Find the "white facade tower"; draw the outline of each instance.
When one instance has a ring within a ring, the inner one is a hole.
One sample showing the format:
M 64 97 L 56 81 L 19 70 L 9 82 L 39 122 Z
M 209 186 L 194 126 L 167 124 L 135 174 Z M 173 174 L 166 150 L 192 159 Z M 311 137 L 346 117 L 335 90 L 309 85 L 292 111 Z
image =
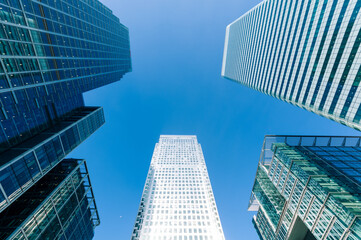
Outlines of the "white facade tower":
M 265 0 L 227 26 L 223 59 L 222 76 L 269 95 L 361 131 L 361 8 L 361 0 Z
M 187 136 L 161 135 L 159 141 L 156 145 L 151 162 L 132 236 L 131 240 L 225 240 L 212 189 L 204 159 L 201 147 L 197 140 L 196 136 Z

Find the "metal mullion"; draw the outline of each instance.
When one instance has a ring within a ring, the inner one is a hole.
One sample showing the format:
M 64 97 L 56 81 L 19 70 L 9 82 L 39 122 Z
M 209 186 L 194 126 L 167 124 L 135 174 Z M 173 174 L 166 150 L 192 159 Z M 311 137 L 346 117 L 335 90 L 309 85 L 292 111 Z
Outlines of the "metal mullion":
M 1 182 L 0 185 L 0 190 L 4 196 L 6 200 L 6 201 L 9 205 L 10 201 L 6 193 L 5 194 L 5 190 L 3 188 Z
M 313 195 L 309 203 L 309 205 L 305 214 L 302 220 L 306 220 L 311 209 L 314 201 L 314 200 L 317 198 Z
M 335 216 L 336 215 L 332 216 L 332 217 L 329 224 L 328 225 L 325 231 L 321 240 L 326 240 L 326 238 L 331 230 L 334 224 L 337 219 Z
M 70 180 L 72 184 L 74 191 L 74 193 L 78 202 L 78 205 L 80 203 L 79 199 L 76 193 L 77 189 L 75 186 L 73 179 L 74 174 L 72 174 Z
M 279 178 L 275 186 L 276 186 L 276 189 L 279 184 L 282 176 L 282 174 L 284 169 L 285 169 L 289 170 L 282 164 L 281 163 L 282 167 L 280 173 Z
M 278 166 L 280 164 L 278 160 L 275 166 L 273 175 L 271 180 L 272 184 L 275 177 Z M 273 164 L 274 154 L 273 156 L 272 162 Z M 272 166 L 271 164 L 270 167 Z M 269 174 L 268 175 L 269 177 Z
M 93 219 L 93 217 L 96 213 L 96 211 L 91 211 L 91 214 L 90 219 L 93 223 L 93 220 L 100 220 L 98 219 Z M 92 210 L 91 208 L 90 210 Z
M 10 141 L 9 143 L 8 137 L 6 137 L 7 135 L 4 129 L 4 128 L 3 124 L 0 124 L 0 126 L 1 130 L 6 138 L 6 143 L 7 142 L 9 146 L 11 146 Z M 2 106 L 1 105 L 1 109 L 3 113 L 5 113 L 4 115 L 7 120 L 8 118 L 5 111 L 4 107 Z
M 302 203 L 303 198 L 307 190 L 307 187 L 309 182 L 311 178 L 311 176 L 309 176 L 305 186 L 299 199 L 299 203 L 298 203 L 296 208 L 295 211 L 293 218 L 290 225 L 290 229 L 292 229 L 295 223 L 298 216 L 298 211 Z M 289 232 L 287 235 L 288 235 L 291 233 Z
M 76 127 L 77 131 L 76 131 L 78 135 L 80 141 L 82 141 L 79 128 L 79 124 L 80 123 L 76 124 Z M 87 119 L 89 116 L 86 117 L 86 118 Z
M 56 215 L 56 217 L 57 217 L 61 227 L 61 231 L 62 230 L 64 234 L 63 234 L 66 240 L 67 239 L 68 239 L 66 235 L 65 234 L 65 230 L 62 222 L 61 221 L 59 213 L 55 206 L 54 201 L 52 196 L 50 200 L 53 207 L 55 211 Z M 66 203 L 66 202 L 62 205 L 64 206 Z
M 278 234 L 282 225 L 282 221 L 285 216 L 285 215 L 287 212 L 288 206 L 288 202 L 290 202 L 286 200 L 281 214 L 280 217 L 280 219 L 277 226 L 276 225 L 275 235 L 279 235 Z
M 314 231 L 317 225 L 320 218 L 321 218 L 322 214 L 323 213 L 325 209 L 325 205 L 330 195 L 330 193 L 328 193 L 328 194 L 325 200 L 324 200 L 322 205 L 318 213 L 312 228 L 311 231 L 312 232 Z
M 289 176 L 291 171 L 289 170 L 287 173 L 285 180 L 284 186 L 282 188 L 281 193 L 280 191 L 281 195 L 284 194 L 285 187 L 286 187 Z
M 15 39 L 3 38 L 0 37 L 0 40 L 10 42 L 21 43 L 25 43 L 30 44 L 33 42 L 29 41 L 19 40 Z M 4 56 L 3 54 L 2 56 Z
M 4 55 L 0 55 L 0 62 L 4 71 L 6 78 L 7 81 L 9 86 L 9 89 L 12 89 L 13 87 L 11 83 L 10 78 L 9 78 L 7 69 L 3 62 L 4 57 L 2 56 Z
M 28 240 L 27 234 L 26 236 L 24 229 L 23 228 L 23 227 L 19 230 L 22 232 L 22 233 L 25 239 Z
M 297 178 L 295 180 L 292 188 L 288 198 L 289 199 L 288 204 L 291 200 L 291 198 L 294 192 L 294 190 L 296 186 L 299 181 Z M 297 212 L 293 213 L 296 214 L 297 214 Z
M 342 235 L 341 236 L 340 240 L 347 239 L 348 235 L 350 234 L 350 230 L 355 221 L 357 217 L 358 216 L 355 216 L 348 226 L 344 231 Z

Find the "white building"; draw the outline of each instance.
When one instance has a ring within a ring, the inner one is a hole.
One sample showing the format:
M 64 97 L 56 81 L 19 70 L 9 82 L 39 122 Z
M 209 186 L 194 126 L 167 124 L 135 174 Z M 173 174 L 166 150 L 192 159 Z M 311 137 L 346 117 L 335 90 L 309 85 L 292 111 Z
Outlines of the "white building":
M 212 189 L 204 159 L 201 147 L 197 140 L 196 136 L 185 136 L 161 135 L 158 143 L 156 144 L 144 189 L 134 229 L 132 235 L 132 240 L 221 240 L 225 239 L 217 209 Z
M 264 93 L 354 128 L 361 131 L 361 89 L 360 85 L 361 73 L 361 21 L 361 0 L 300 0 L 296 1 L 288 0 L 264 0 L 259 4 L 227 27 L 222 70 L 222 76 Z

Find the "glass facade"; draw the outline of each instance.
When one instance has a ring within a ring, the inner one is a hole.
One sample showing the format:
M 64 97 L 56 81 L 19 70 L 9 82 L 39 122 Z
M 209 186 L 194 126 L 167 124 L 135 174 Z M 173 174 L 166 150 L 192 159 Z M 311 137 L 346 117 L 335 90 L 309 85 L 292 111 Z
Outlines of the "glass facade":
M 99 219 L 87 169 L 85 161 L 76 159 L 65 159 L 54 168 L 24 194 L 8 207 L 6 211 L 0 213 L 0 222 L 1 228 L 0 235 L 0 239 L 23 240 L 29 239 L 54 240 L 63 240 L 68 239 L 81 240 L 89 240 L 93 238 L 95 226 L 99 225 Z
M 93 235 L 93 227 L 99 224 L 98 214 L 91 196 L 85 196 L 81 194 L 92 194 L 87 172 L 51 174 L 70 161 L 63 158 L 105 123 L 102 107 L 85 107 L 82 93 L 120 80 L 124 74 L 132 70 L 130 55 L 129 31 L 109 9 L 97 0 L 0 0 L 0 223 L 0 239 L 91 239 Z M 84 164 L 78 161 L 74 171 L 79 172 Z M 44 181 L 51 183 L 47 187 Z M 29 205 L 25 209 L 22 204 Z
M 164 240 L 168 239 L 177 240 L 225 240 L 214 197 L 200 144 L 198 144 L 196 136 L 185 136 L 161 135 L 159 141 L 156 145 L 146 181 L 135 225 L 131 239 L 134 240 Z
M 328 239 L 332 240 L 345 239 L 361 239 L 361 227 L 360 223 L 361 209 L 361 199 L 360 195 L 361 185 L 361 137 L 333 137 L 299 136 L 266 136 L 263 147 L 249 206 L 249 211 L 258 211 L 253 221 L 258 233 L 262 239 Z
M 56 124 L 51 128 L 44 131 L 16 146 L 0 154 L 0 158 L 2 162 L 0 169 L 0 213 L 39 180 L 41 177 L 46 176 L 50 169 L 57 165 L 68 154 L 101 126 L 104 124 L 104 115 L 103 108 L 85 107 L 76 111 L 68 118 Z
M 235 21 L 227 26 L 222 70 L 222 76 L 264 93 L 359 130 L 361 130 L 361 89 L 359 85 L 361 77 L 361 53 L 360 49 L 361 39 L 361 16 L 360 12 L 361 2 L 357 0 L 301 0 L 297 1 L 265 0 Z
M 111 11 L 97 0 L 45 0 L 41 1 L 29 0 L 0 0 L 0 144 L 0 148 L 6 149 L 51 126 L 53 122 L 65 117 L 78 108 L 84 106 L 82 93 L 113 82 L 120 80 L 125 73 L 131 71 L 129 36 L 128 30 Z

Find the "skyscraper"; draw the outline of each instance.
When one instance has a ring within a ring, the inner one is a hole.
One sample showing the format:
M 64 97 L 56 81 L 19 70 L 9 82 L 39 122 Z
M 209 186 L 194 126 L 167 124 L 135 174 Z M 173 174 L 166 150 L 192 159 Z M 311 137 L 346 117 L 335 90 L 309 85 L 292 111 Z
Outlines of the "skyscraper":
M 65 159 L 55 167 L 8 207 L 6 210 L 0 213 L 0 239 L 60 239 L 89 240 L 93 238 L 94 233 L 93 228 L 99 224 L 99 218 L 94 199 L 87 168 L 84 160 L 72 159 Z
M 131 70 L 129 39 L 128 29 L 119 22 L 109 9 L 96 0 L 78 1 L 69 0 L 47 1 L 17 0 L 5 0 L 0 3 L 0 116 L 0 147 L 6 149 L 40 132 L 49 127 L 55 122 L 69 116 L 71 112 L 84 106 L 82 93 L 119 80 L 127 72 Z
M 361 239 L 361 154 L 360 137 L 295 136 L 266 136 L 264 142 L 250 201 L 249 211 L 257 211 L 257 215 L 253 218 L 254 225 L 261 239 L 271 240 L 276 239 L 304 239 L 308 240 L 317 239 L 345 239 L 352 240 Z
M 158 143 L 156 144 L 142 196 L 141 201 L 131 240 L 162 240 L 166 239 L 179 240 L 225 240 L 208 174 L 200 144 L 198 144 L 196 136 L 183 136 L 161 135 Z
M 104 114 L 102 108 L 89 107 L 85 107 L 75 112 L 69 117 L 59 122 L 52 127 L 17 145 L 0 154 L 1 163 L 0 170 L 0 213 L 13 202 L 44 176 L 82 142 L 104 124 Z
M 360 49 L 361 37 L 361 16 L 360 12 L 361 2 L 357 0 L 342 0 L 338 1 L 320 0 L 301 0 L 297 1 L 265 0 L 235 21 L 227 26 L 222 69 L 222 76 L 240 83 L 246 86 L 341 123 L 361 131 L 361 88 L 359 84 L 361 77 L 361 53 Z
M 100 224 L 89 181 L 84 178 L 84 186 L 79 186 L 74 173 L 60 168 L 73 166 L 73 170 L 83 168 L 84 162 L 64 159 L 71 151 L 104 124 L 104 113 L 101 107 L 85 107 L 82 93 L 120 80 L 131 68 L 129 37 L 128 30 L 111 11 L 97 0 L 59 0 L 55 1 L 15 0 L 2 0 L 0 4 L 0 169 L 0 226 L 1 239 L 91 239 L 94 233 L 92 228 Z M 71 177 L 73 181 L 73 189 L 60 187 Z M 24 203 L 29 204 L 29 208 L 22 208 Z M 59 196 L 54 191 L 59 191 L 63 195 Z M 81 195 L 85 190 L 87 195 L 85 197 Z

